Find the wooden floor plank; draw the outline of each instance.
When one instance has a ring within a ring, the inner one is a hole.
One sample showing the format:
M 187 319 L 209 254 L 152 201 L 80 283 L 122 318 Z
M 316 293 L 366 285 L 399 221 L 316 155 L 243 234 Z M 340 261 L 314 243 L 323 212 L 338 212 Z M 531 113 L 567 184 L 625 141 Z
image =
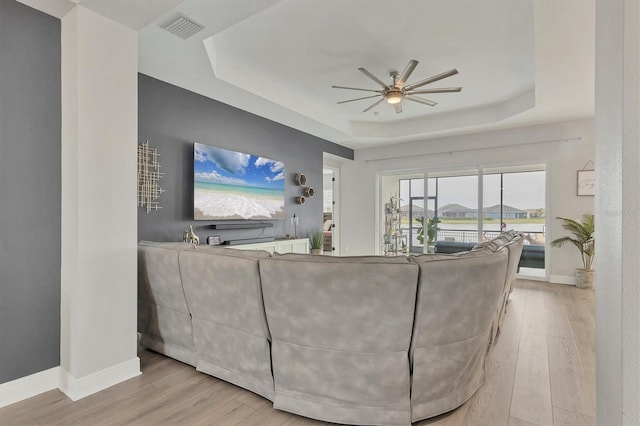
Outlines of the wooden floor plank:
M 547 333 L 550 336 L 555 336 L 572 339 L 573 333 L 572 328 L 566 311 L 562 293 L 559 289 L 552 289 L 544 293 L 545 313 L 546 313 Z
M 551 383 L 552 401 L 552 405 L 571 411 L 575 411 L 591 417 L 595 417 L 595 408 L 588 393 L 584 388 L 585 384 L 582 379 L 582 373 L 580 369 L 580 361 L 573 341 L 564 337 L 548 336 L 547 340 L 549 356 L 549 367 Z
M 523 420 L 536 424 L 548 425 L 553 423 L 550 386 L 544 299 L 543 292 L 528 289 L 525 304 L 525 311 L 522 331 L 518 353 L 518 357 L 511 404 L 511 416 Z
M 10 419 L 14 419 L 33 418 L 33 414 L 36 408 L 44 409 L 56 404 L 68 404 L 68 400 L 64 394 L 57 390 L 52 390 L 0 409 L 0 425 L 11 424 Z M 30 423 L 36 423 L 35 418 Z M 18 420 L 13 421 L 18 422 Z
M 290 419 L 298 416 L 282 411 L 273 409 L 270 405 L 266 405 L 254 411 L 254 413 L 237 424 L 243 426 L 258 426 L 262 425 L 266 426 L 275 425 L 283 425 Z
M 508 426 L 539 426 L 535 423 L 532 423 L 518 418 L 516 417 L 510 417 L 509 421 Z
M 468 425 L 496 425 L 507 424 L 509 420 L 511 408 L 511 400 L 516 368 L 516 364 L 511 364 L 493 360 L 487 360 L 486 367 L 485 382 L 466 404 L 467 408 L 463 424 Z
M 518 349 L 520 341 L 524 311 L 524 306 L 527 290 L 520 288 L 514 288 L 507 305 L 507 313 L 505 317 L 509 320 L 504 320 L 499 335 L 488 355 L 489 359 L 515 365 L 517 361 Z
M 518 280 L 511 296 L 503 326 L 493 347 L 487 356 L 485 382 L 469 401 L 451 412 L 415 423 L 419 425 L 453 426 L 465 425 L 595 425 L 595 333 L 594 292 L 569 286 Z M 142 375 L 75 402 L 70 400 L 57 389 L 0 409 L 0 425 L 126 425 L 133 424 L 150 425 L 279 425 L 298 426 L 323 425 L 327 423 L 273 409 L 271 402 L 253 393 L 197 371 L 192 367 L 159 354 L 142 349 L 140 353 Z
M 562 408 L 557 407 L 553 406 L 554 425 L 579 426 L 587 426 L 596 425 L 596 421 L 594 417 L 584 415 L 575 411 L 566 410 Z

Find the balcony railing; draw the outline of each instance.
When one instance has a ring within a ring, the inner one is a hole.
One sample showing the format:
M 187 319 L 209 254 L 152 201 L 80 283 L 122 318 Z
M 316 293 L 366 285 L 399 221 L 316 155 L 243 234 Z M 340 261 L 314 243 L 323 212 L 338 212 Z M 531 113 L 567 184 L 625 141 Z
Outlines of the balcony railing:
M 475 230 L 461 230 L 441 228 L 437 233 L 436 241 L 443 240 L 470 243 L 478 243 L 478 232 Z M 402 233 L 409 236 L 411 252 L 422 252 L 423 245 L 417 240 L 417 228 L 410 229 L 407 225 L 401 228 Z M 545 232 L 535 231 L 518 231 L 524 234 L 525 244 L 529 244 L 544 245 L 545 239 Z M 486 230 L 482 233 L 484 242 L 490 240 L 500 235 L 501 231 L 491 230 Z

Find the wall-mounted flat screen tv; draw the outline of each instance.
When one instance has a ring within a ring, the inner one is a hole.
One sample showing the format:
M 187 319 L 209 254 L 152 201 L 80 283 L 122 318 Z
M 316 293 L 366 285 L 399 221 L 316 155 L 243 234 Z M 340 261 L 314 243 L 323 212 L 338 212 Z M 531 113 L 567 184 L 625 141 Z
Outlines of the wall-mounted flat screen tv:
M 236 220 L 241 219 L 254 220 L 283 219 L 285 206 L 284 164 L 280 161 L 235 151 L 228 150 L 194 142 L 194 220 Z

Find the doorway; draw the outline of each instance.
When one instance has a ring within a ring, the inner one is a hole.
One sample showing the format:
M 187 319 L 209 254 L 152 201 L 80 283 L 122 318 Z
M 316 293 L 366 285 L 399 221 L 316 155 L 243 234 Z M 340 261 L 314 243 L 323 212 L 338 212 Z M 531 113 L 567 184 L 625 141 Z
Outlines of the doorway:
M 338 194 L 339 188 L 338 183 L 339 169 L 325 165 L 323 168 L 323 221 L 322 225 L 323 239 L 323 254 L 330 256 L 337 256 L 339 251 L 339 240 L 338 211 L 339 207 L 338 202 Z

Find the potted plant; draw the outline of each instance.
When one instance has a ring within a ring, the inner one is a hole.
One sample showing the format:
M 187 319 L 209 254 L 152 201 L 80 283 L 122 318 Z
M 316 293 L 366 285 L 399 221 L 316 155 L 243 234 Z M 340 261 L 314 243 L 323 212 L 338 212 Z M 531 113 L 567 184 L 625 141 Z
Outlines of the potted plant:
M 550 243 L 554 247 L 561 247 L 566 243 L 571 243 L 579 250 L 582 258 L 583 268 L 576 268 L 576 285 L 580 288 L 589 288 L 593 287 L 594 277 L 594 270 L 592 269 L 593 259 L 595 255 L 594 224 L 594 214 L 584 214 L 581 223 L 568 218 L 556 217 L 563 222 L 562 227 L 573 234 L 573 237 L 567 236 L 554 240 Z
M 310 237 L 311 254 L 323 254 L 323 248 L 324 238 L 322 230 L 316 230 L 311 233 L 309 239 Z
M 427 253 L 435 253 L 436 234 L 440 229 L 437 225 L 442 222 L 436 215 L 432 218 L 426 218 L 427 222 Z M 420 243 L 424 245 L 424 217 L 420 217 L 415 220 L 421 225 L 418 229 L 418 233 L 417 238 Z

